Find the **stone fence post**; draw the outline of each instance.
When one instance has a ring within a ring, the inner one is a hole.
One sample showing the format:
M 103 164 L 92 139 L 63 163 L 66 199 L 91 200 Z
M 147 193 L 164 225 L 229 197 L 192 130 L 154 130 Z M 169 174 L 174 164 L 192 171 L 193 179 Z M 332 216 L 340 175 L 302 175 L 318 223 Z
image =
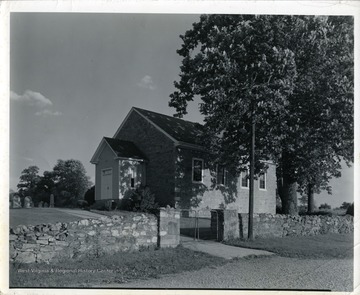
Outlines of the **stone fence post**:
M 220 241 L 232 239 L 239 238 L 240 234 L 239 233 L 239 220 L 237 210 L 231 210 L 227 209 L 225 210 L 221 209 L 217 209 L 212 211 L 211 220 L 211 225 L 212 231 L 217 230 L 218 241 Z
M 179 245 L 180 241 L 180 211 L 176 209 L 172 208 L 160 208 L 158 224 L 158 245 L 160 248 L 171 247 L 175 247 Z
M 239 221 L 238 214 L 237 210 L 230 210 L 226 209 L 225 211 L 224 209 L 224 235 L 223 239 L 226 240 L 239 238 L 240 237 L 239 230 Z

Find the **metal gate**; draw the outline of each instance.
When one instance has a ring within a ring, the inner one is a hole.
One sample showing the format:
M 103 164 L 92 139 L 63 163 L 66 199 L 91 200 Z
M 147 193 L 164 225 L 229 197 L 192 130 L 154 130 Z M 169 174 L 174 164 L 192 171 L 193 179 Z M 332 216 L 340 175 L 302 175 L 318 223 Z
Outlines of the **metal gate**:
M 180 235 L 191 237 L 196 240 L 219 240 L 219 224 L 218 211 L 216 210 L 204 209 L 200 210 L 186 209 L 180 209 Z

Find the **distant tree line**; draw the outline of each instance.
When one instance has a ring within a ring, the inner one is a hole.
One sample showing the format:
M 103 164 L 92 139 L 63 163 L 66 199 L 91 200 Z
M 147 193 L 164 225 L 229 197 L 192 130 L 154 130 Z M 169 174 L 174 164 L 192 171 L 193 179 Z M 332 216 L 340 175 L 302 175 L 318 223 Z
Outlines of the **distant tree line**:
M 79 200 L 83 200 L 86 192 L 90 187 L 91 183 L 83 165 L 81 161 L 72 159 L 68 160 L 61 160 L 59 159 L 54 167 L 52 171 L 44 171 L 43 176 L 39 175 L 39 168 L 34 165 L 23 170 L 20 177 L 19 182 L 17 186 L 18 190 L 17 194 L 19 194 L 22 199 L 29 195 L 32 199 L 34 204 L 36 205 L 40 202 L 49 203 L 50 195 L 53 194 L 55 199 L 55 205 L 59 207 L 71 207 L 76 206 Z

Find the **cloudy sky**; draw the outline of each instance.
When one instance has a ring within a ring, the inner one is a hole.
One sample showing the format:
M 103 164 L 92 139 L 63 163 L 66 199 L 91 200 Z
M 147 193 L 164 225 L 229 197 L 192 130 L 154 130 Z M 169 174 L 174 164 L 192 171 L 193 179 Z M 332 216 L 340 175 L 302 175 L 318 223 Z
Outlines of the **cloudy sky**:
M 83 163 L 89 175 L 94 182 L 95 167 L 89 162 L 103 136 L 112 137 L 132 106 L 143 108 L 170 115 L 175 111 L 168 107 L 169 95 L 174 90 L 173 81 L 178 79 L 181 58 L 175 53 L 181 44 L 180 34 L 191 28 L 191 24 L 199 19 L 199 15 L 107 14 L 12 13 L 10 24 L 10 188 L 15 189 L 22 170 L 31 165 L 38 165 L 41 174 L 46 170 L 51 170 L 58 159 L 78 159 Z M 343 171 L 343 177 L 333 182 L 334 196 L 323 194 L 316 199 L 317 205 L 326 202 L 338 207 L 343 201 L 353 201 L 353 168 Z M 186 119 L 193 121 L 202 121 L 194 102 Z

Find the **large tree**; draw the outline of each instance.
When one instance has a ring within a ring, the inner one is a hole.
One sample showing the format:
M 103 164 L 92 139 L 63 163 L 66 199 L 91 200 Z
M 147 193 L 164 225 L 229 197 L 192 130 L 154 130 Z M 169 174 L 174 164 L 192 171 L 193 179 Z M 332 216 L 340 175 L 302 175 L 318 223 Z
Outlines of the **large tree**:
M 282 163 L 286 162 L 291 165 L 288 170 L 298 185 L 298 191 L 306 194 L 308 198 L 308 211 L 312 212 L 314 208 L 314 193 L 326 189 L 331 195 L 331 188 L 328 184 L 331 178 L 341 176 L 341 161 L 344 160 L 348 166 L 353 160 L 353 19 L 349 17 L 304 17 L 297 18 L 298 28 L 293 34 L 299 41 L 291 45 L 291 50 L 294 52 L 298 73 L 293 94 L 289 98 L 289 110 L 292 115 L 289 121 L 292 131 L 286 139 L 289 148 L 284 149 L 286 157 L 281 159 Z M 283 194 L 284 201 L 287 201 L 286 194 Z
M 84 167 L 82 163 L 78 160 L 71 159 L 69 160 L 58 160 L 56 164 L 53 169 L 53 178 L 55 183 L 56 191 L 57 205 L 64 206 L 75 206 L 77 201 L 83 199 L 85 193 L 91 184 L 87 175 Z
M 209 15 L 203 15 L 197 23 L 181 37 L 183 41 L 182 48 L 177 51 L 183 58 L 179 83 L 175 81 L 175 86 L 178 90 L 171 94 L 170 106 L 175 107 L 179 118 L 185 114 L 188 103 L 196 97 L 201 98 L 200 111 L 204 116 L 205 125 L 203 139 L 213 152 L 212 161 L 221 161 L 239 172 L 249 161 L 249 134 L 250 122 L 253 118 L 250 114 L 255 114 L 256 134 L 256 162 L 258 170 L 261 169 L 261 159 L 270 159 L 277 163 L 278 186 L 284 213 L 297 214 L 297 191 L 307 187 L 310 193 L 315 189 L 324 188 L 332 176 L 339 176 L 340 162 L 343 158 L 348 164 L 352 161 L 353 147 L 353 36 L 353 18 L 344 17 Z
M 44 171 L 43 176 L 40 177 L 37 187 L 35 196 L 34 203 L 37 203 L 41 201 L 44 202 L 49 203 L 50 201 L 50 195 L 56 193 L 55 178 L 55 174 L 51 171 Z
M 38 176 L 39 169 L 38 167 L 33 165 L 34 166 L 30 166 L 22 171 L 20 176 L 20 180 L 17 186 L 19 192 L 23 197 L 27 196 L 34 197 L 37 187 L 38 183 L 40 179 L 39 174 Z

